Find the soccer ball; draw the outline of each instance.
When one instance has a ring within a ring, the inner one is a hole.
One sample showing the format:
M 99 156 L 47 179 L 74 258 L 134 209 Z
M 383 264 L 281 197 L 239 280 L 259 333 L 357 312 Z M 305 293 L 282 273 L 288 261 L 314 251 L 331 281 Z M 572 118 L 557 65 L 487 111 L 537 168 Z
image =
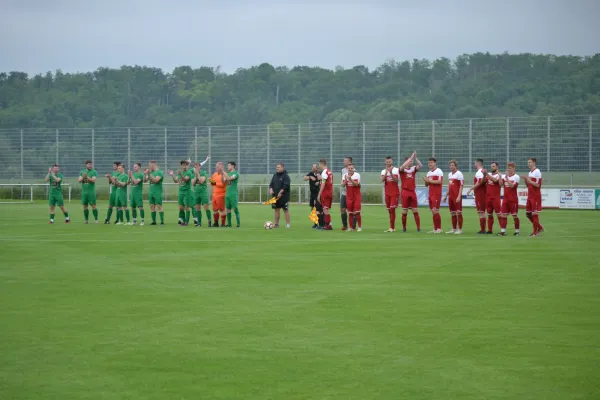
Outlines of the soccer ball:
M 271 221 L 267 221 L 266 223 L 265 221 L 264 228 L 267 230 L 273 229 L 273 223 Z

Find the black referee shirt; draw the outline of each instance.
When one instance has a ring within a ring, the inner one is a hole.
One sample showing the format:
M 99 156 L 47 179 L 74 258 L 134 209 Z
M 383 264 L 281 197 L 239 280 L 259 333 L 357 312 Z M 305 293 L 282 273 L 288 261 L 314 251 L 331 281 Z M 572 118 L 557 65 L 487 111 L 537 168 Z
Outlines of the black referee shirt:
M 321 177 L 320 174 L 316 174 L 312 171 L 306 174 L 307 177 L 314 177 L 315 179 L 314 181 L 311 179 L 308 180 L 309 184 L 310 192 L 312 195 L 317 196 L 319 192 L 320 186 L 320 181 Z

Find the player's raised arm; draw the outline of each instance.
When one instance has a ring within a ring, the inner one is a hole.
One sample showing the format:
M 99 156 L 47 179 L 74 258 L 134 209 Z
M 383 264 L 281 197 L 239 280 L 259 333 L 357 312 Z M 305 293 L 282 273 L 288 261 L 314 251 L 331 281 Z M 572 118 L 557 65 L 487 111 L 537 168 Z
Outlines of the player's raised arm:
M 45 178 L 44 181 L 45 182 L 49 182 L 51 173 L 52 173 L 52 168 L 49 168 L 48 173 Z
M 168 170 L 167 172 L 172 178 L 174 182 L 175 183 L 179 183 L 178 175 L 177 177 L 172 170 Z M 178 173 L 179 175 L 179 172 Z
M 487 176 L 487 178 L 491 181 L 495 183 L 498 183 L 500 181 L 500 177 L 499 173 L 495 178 L 492 173 L 488 173 Z

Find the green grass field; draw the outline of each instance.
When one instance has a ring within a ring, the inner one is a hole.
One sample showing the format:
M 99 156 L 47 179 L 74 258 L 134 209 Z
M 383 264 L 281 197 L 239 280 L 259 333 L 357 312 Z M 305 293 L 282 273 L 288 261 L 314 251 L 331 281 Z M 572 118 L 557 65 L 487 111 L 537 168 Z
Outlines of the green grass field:
M 80 205 L 68 204 L 74 222 L 66 226 L 59 211 L 56 225 L 48 225 L 45 204 L 0 205 L 0 304 L 0 399 L 516 399 L 598 399 L 600 395 L 600 265 L 597 244 L 600 237 L 599 213 L 592 211 L 545 211 L 541 219 L 547 231 L 542 237 L 529 238 L 530 224 L 522 213 L 523 237 L 478 237 L 474 209 L 466 210 L 464 236 L 416 234 L 410 217 L 408 233 L 383 234 L 388 219 L 383 207 L 365 207 L 362 233 L 313 231 L 307 218 L 309 207 L 292 205 L 292 229 L 265 231 L 262 223 L 273 218 L 267 206 L 241 205 L 242 229 L 179 228 L 173 203 L 166 208 L 167 227 L 83 225 Z M 422 209 L 423 230 L 431 230 L 431 217 Z M 444 229 L 449 228 L 449 217 L 444 210 Z M 335 226 L 339 227 L 339 216 L 334 215 Z

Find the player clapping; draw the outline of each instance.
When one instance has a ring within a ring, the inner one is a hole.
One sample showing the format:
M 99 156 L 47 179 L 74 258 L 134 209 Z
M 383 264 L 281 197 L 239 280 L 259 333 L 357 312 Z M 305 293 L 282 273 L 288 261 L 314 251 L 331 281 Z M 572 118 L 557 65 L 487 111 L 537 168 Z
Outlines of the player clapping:
M 346 205 L 349 216 L 349 226 L 348 231 L 362 231 L 362 227 L 361 206 L 362 202 L 360 174 L 355 171 L 354 164 L 351 163 L 347 165 L 348 173 L 343 178 L 342 183 L 342 187 L 346 188 Z
M 536 166 L 537 162 L 536 158 L 529 158 L 528 161 L 529 172 L 528 176 L 521 176 L 527 185 L 528 189 L 528 193 L 526 207 L 526 214 L 528 219 L 532 222 L 533 228 L 533 232 L 528 236 L 537 236 L 545 230 L 539 221 L 539 214 L 542 210 L 542 198 L 541 193 L 542 179 L 542 175 L 540 171 Z
M 487 173 L 483 167 L 484 163 L 483 159 L 479 158 L 475 160 L 475 166 L 477 169 L 474 179 L 474 184 L 467 193 L 467 196 L 474 192 L 475 205 L 479 218 L 480 226 L 480 230 L 477 234 L 484 234 L 486 233 L 485 229 L 486 225 L 485 218 L 486 185 L 486 181 L 485 176 Z
M 429 170 L 426 177 L 423 177 L 425 185 L 429 187 L 429 207 L 432 213 L 433 219 L 433 225 L 434 229 L 428 233 L 438 234 L 442 232 L 441 216 L 439 214 L 439 210 L 441 201 L 443 178 L 443 173 L 437 166 L 437 161 L 434 157 L 430 157 L 428 164 Z
M 452 234 L 461 234 L 462 232 L 463 219 L 462 210 L 462 193 L 464 185 L 464 178 L 462 173 L 458 169 L 457 160 L 451 160 L 449 164 L 450 171 L 448 175 L 449 182 L 447 191 L 443 201 L 448 203 L 449 210 L 451 214 L 452 229 L 445 233 Z
M 495 212 L 499 219 L 501 212 L 501 176 L 498 170 L 498 162 L 492 162 L 490 166 L 490 171 L 485 175 L 486 183 L 486 199 L 487 221 L 487 234 L 493 234 L 494 216 Z
M 68 213 L 64 206 L 64 200 L 62 190 L 62 181 L 64 178 L 60 171 L 60 167 L 56 164 L 49 168 L 48 173 L 45 178 L 45 182 L 49 183 L 49 204 L 50 218 L 49 223 L 54 225 L 54 215 L 55 207 L 58 206 L 65 216 L 65 223 L 70 223 L 70 218 Z
M 396 210 L 398 206 L 399 197 L 400 195 L 398 183 L 400 178 L 400 173 L 399 169 L 393 166 L 393 160 L 391 156 L 385 158 L 385 168 L 381 173 L 381 180 L 384 185 L 385 205 L 389 214 L 390 228 L 385 232 L 395 232 Z
M 515 172 L 516 164 L 512 162 L 509 162 L 507 168 L 506 174 L 502 176 L 502 184 L 504 187 L 504 195 L 501 208 L 501 213 L 499 217 L 500 220 L 501 232 L 497 235 L 502 236 L 506 236 L 506 229 L 509 214 L 513 216 L 515 230 L 514 235 L 519 237 L 520 231 L 520 221 L 518 217 L 518 193 L 517 193 L 520 177 Z
M 416 191 L 416 174 L 422 167 L 422 163 L 418 160 L 416 150 L 410 157 L 406 158 L 404 164 L 398 168 L 401 182 L 402 222 L 403 228 L 403 232 L 406 232 L 407 217 L 408 209 L 412 210 L 418 232 L 420 232 L 420 217 L 418 211 L 418 197 Z

